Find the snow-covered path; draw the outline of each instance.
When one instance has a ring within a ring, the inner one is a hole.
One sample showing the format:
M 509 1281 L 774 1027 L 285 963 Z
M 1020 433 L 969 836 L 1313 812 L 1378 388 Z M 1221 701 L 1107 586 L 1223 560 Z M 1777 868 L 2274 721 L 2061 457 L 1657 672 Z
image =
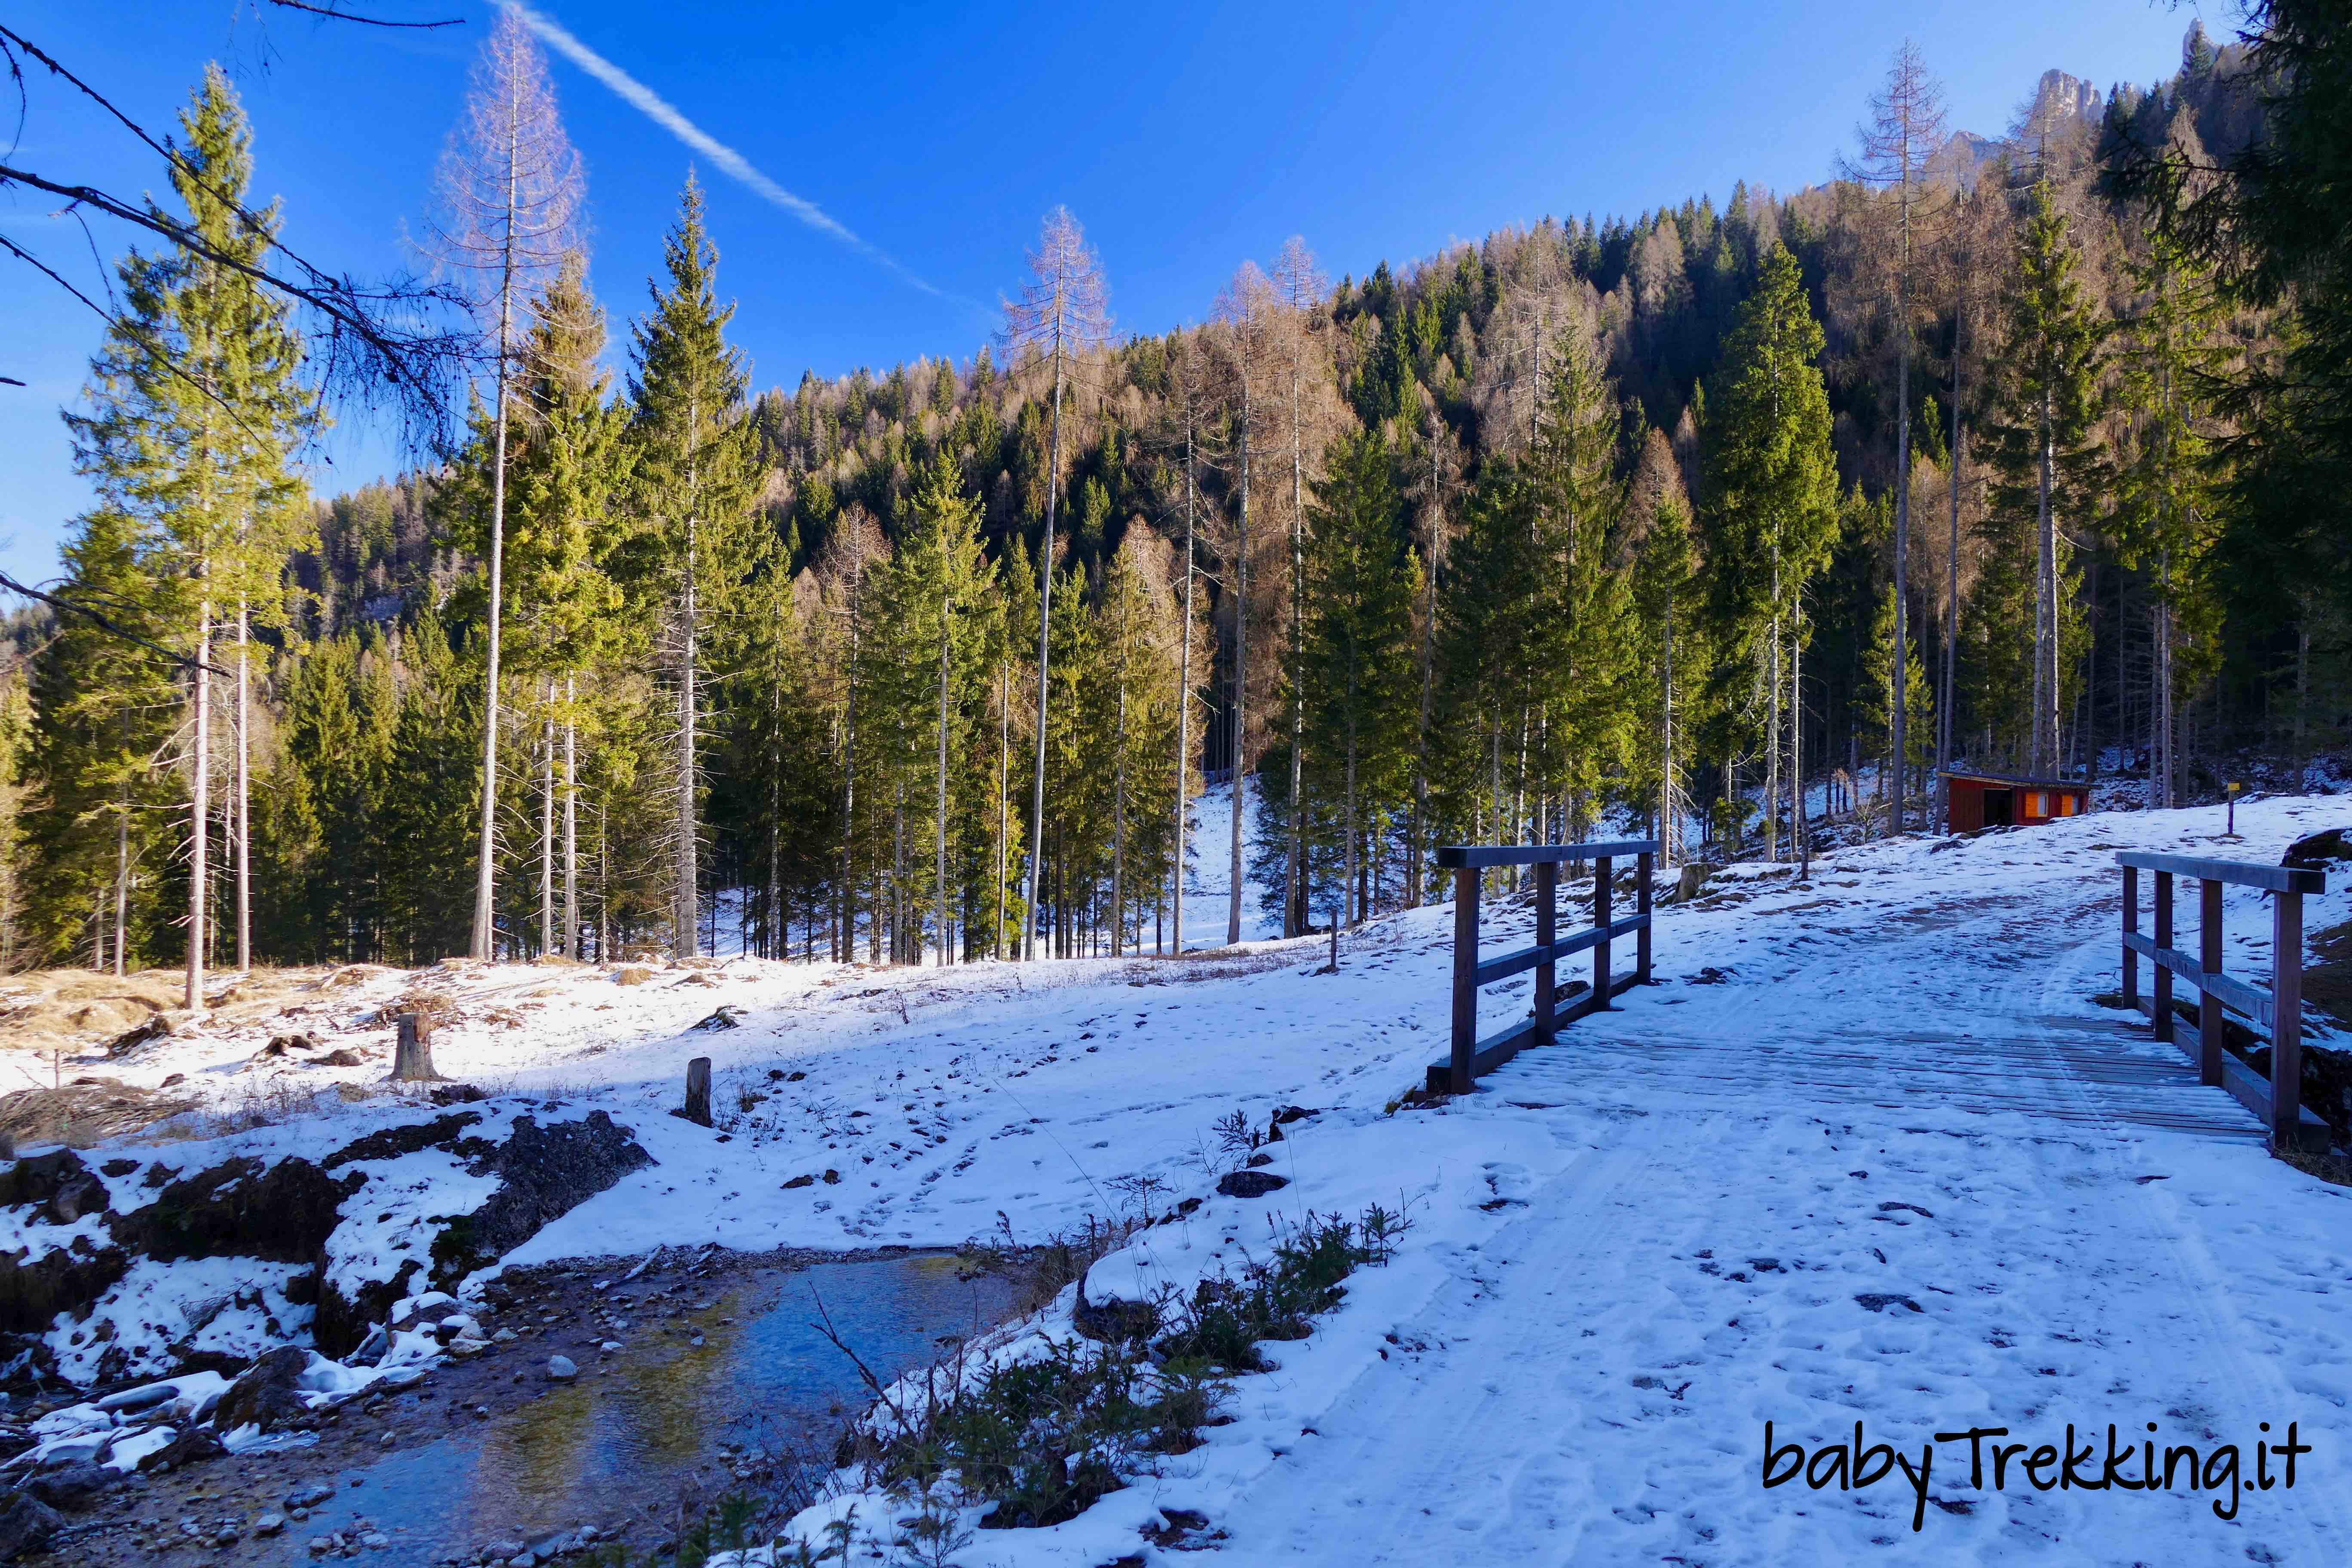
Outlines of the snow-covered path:
M 2114 983 L 2115 874 L 2105 852 L 2053 866 L 2055 843 L 1996 838 L 1962 847 L 1949 880 L 1903 874 L 1881 853 L 1865 854 L 1825 925 L 1792 892 L 1764 894 L 1723 917 L 1739 923 L 1704 945 L 1730 973 L 1720 983 L 1633 992 L 1563 1044 L 1521 1056 L 1457 1110 L 1497 1126 L 1536 1121 L 1561 1154 L 1554 1170 L 1505 1162 L 1488 1171 L 1497 1203 L 1515 1217 L 1485 1242 L 1448 1250 L 1449 1279 L 1389 1331 L 1391 1357 L 1370 1363 L 1221 1521 L 1238 1562 L 1729 1563 L 1873 1560 L 2320 1563 L 2349 1541 L 2342 1447 L 2352 1436 L 2352 1338 L 2344 1313 L 2352 1198 L 2272 1163 L 2236 1103 L 2198 1087 L 2172 1047 L 2146 1043 L 2084 1004 Z M 2010 1461 L 2006 1487 L 1991 1487 L 1992 1445 L 2096 1446 L 2076 1475 L 2097 1480 L 2110 1422 L 2138 1476 L 2135 1442 L 2238 1444 L 2244 1490 L 2233 1521 L 2215 1518 L 2210 1497 L 2037 1489 Z M 1939 1444 L 1922 1503 L 1898 1468 L 1864 1491 L 1763 1486 L 1766 1421 L 1777 1444 L 1892 1443 L 1916 1463 L 1935 1433 L 2005 1426 L 1988 1444 L 1980 1485 L 1968 1474 L 1969 1443 Z M 2254 1444 L 2291 1422 L 2319 1451 L 2304 1457 L 2294 1491 L 2256 1489 Z M 1661 922 L 1664 938 L 1718 917 Z

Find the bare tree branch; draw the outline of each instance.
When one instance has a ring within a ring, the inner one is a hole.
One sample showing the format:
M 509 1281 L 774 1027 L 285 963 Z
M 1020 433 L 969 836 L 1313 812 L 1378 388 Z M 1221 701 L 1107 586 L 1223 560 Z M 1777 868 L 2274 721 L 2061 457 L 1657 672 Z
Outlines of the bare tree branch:
M 461 17 L 430 21 L 399 21 L 359 15 L 340 10 L 330 5 L 310 4 L 306 0 L 266 0 L 268 4 L 287 9 L 360 25 L 397 29 L 432 29 L 461 25 Z
M 173 651 L 125 628 L 105 614 L 84 604 L 66 599 L 19 583 L 4 572 L 0 572 L 0 587 L 47 605 L 60 611 L 88 619 L 108 634 L 149 650 L 181 667 L 221 676 L 230 676 L 233 672 Z

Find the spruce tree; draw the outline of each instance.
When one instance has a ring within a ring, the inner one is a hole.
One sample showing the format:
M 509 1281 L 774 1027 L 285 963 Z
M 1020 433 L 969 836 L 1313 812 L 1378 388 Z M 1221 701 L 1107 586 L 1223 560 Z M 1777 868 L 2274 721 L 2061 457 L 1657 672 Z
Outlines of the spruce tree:
M 216 639 L 228 624 L 236 627 L 236 688 L 241 719 L 246 706 L 245 637 L 252 616 L 273 616 L 284 603 L 280 578 L 289 554 L 307 547 L 312 527 L 300 480 L 290 467 L 291 451 L 307 436 L 308 412 L 296 380 L 302 355 L 283 300 L 257 280 L 280 221 L 274 205 L 249 222 L 244 202 L 251 179 L 250 129 L 225 74 L 213 66 L 181 117 L 184 145 L 173 163 L 173 184 L 201 246 L 184 245 L 153 258 L 134 253 L 120 266 L 123 305 L 92 365 L 88 414 L 69 415 L 78 467 L 98 490 L 103 506 L 132 523 L 137 570 L 160 581 L 141 597 L 152 606 L 169 600 L 188 659 L 186 1007 L 200 1010 L 212 934 L 212 789 Z M 237 854 L 237 962 L 246 962 L 244 854 Z M 240 732 L 232 805 L 247 799 Z
M 1789 692 L 1798 688 L 1799 622 L 1806 586 L 1825 560 L 1835 531 L 1837 499 L 1829 405 L 1819 362 L 1825 342 L 1792 256 L 1775 239 L 1762 258 L 1757 289 L 1741 306 L 1706 401 L 1704 426 L 1704 507 L 1710 616 L 1723 641 L 1715 696 L 1725 712 L 1748 716 L 1738 727 L 1762 742 L 1767 762 L 1765 815 L 1768 855 L 1777 856 L 1778 813 L 1784 784 L 1793 785 L 1799 759 L 1782 735 Z M 1750 679 L 1762 686 L 1761 702 L 1747 700 Z
M 723 335 L 735 306 L 719 306 L 716 292 L 717 251 L 705 231 L 701 189 L 690 174 L 681 198 L 680 218 L 665 241 L 666 287 L 653 287 L 653 313 L 635 328 L 630 386 L 630 496 L 642 527 L 628 547 L 627 571 L 639 611 L 657 619 L 670 679 L 675 726 L 671 851 L 674 872 L 671 945 L 680 957 L 698 952 L 700 801 L 699 742 L 704 706 L 703 674 L 713 633 L 724 643 L 743 630 L 730 618 L 739 590 L 758 566 L 765 542 L 753 507 L 758 483 L 758 434 L 745 402 L 749 366 Z
M 2087 525 L 2106 477 L 2096 426 L 2103 329 L 2077 272 L 2080 257 L 2046 176 L 2030 191 L 2003 303 L 2002 350 L 1996 357 L 1997 406 L 1986 454 L 1996 476 L 1985 540 L 1990 552 L 2008 558 L 2023 553 L 2032 561 L 2032 626 L 2003 619 L 1979 626 L 1980 637 L 2023 639 L 2032 652 L 2024 750 L 2026 767 L 2039 776 L 2056 773 L 2064 752 L 2061 736 L 2066 648 L 2080 617 L 2073 551 L 2061 521 Z

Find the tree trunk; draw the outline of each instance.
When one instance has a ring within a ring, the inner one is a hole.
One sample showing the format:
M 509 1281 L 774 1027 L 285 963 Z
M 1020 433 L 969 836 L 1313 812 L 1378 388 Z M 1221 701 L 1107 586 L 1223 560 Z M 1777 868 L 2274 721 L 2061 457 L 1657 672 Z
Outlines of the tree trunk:
M 1193 416 L 1188 383 L 1185 409 L 1185 518 L 1183 588 L 1178 689 L 1179 725 L 1176 737 L 1174 827 L 1171 898 L 1175 950 L 1181 954 L 1184 942 L 1183 899 L 1189 815 L 1187 799 L 1190 746 L 1189 721 L 1193 700 L 1191 678 L 1191 656 L 1194 636 L 1195 533 L 1197 500 Z
M 711 1058 L 698 1057 L 689 1060 L 687 1070 L 684 1119 L 706 1127 L 713 1126 L 711 1108 Z
M 407 1011 L 397 1014 L 395 1059 L 392 1078 L 396 1082 L 439 1081 L 441 1077 L 435 1069 L 431 1053 L 431 1028 L 427 1020 L 415 1011 Z
M 1228 946 L 1241 942 L 1244 893 L 1244 795 L 1246 775 L 1247 608 L 1251 402 L 1244 375 L 1242 393 L 1241 452 L 1234 573 L 1235 586 L 1234 650 L 1229 876 Z
M 250 776 L 247 610 L 240 598 L 236 622 L 237 655 L 236 679 L 235 811 L 236 825 L 234 845 L 236 859 L 236 966 L 240 973 L 249 973 L 252 965 L 250 876 Z
M 1044 533 L 1040 557 L 1041 589 L 1034 774 L 1033 782 L 1033 830 L 1024 895 L 1024 939 L 1021 946 L 1024 959 L 1034 958 L 1036 891 L 1043 839 L 1049 698 L 1050 613 L 1055 571 L 1054 553 L 1056 500 L 1061 472 L 1062 421 L 1066 366 L 1062 344 L 1057 340 L 1055 346 L 1055 384 Z
M 184 1006 L 193 1012 L 203 1010 L 207 935 L 209 831 L 211 649 L 212 627 L 210 600 L 201 600 L 195 649 L 194 749 L 191 812 L 192 835 Z
M 556 952 L 555 848 L 555 729 L 553 710 L 553 684 L 551 679 L 542 681 L 542 692 L 548 705 L 543 716 L 541 739 L 542 763 L 541 823 L 541 955 L 552 956 Z
M 698 892 L 697 786 L 698 689 L 697 521 L 693 502 L 698 477 L 690 455 L 688 468 L 689 505 L 686 516 L 686 550 L 679 700 L 676 823 L 676 884 L 674 893 L 674 947 L 679 958 L 697 956 L 698 942 Z M 690 444 L 696 414 L 689 399 L 688 420 Z
M 948 846 L 947 842 L 949 726 L 949 687 L 953 606 L 942 583 L 941 635 L 940 658 L 936 803 L 936 912 L 940 966 L 943 967 L 951 962 L 948 895 Z M 946 571 L 946 556 L 942 550 L 942 572 Z
M 581 909 L 579 898 L 577 816 L 577 722 L 571 707 L 576 700 L 576 678 L 567 677 L 564 734 L 564 767 L 562 822 L 563 849 L 563 956 L 577 961 L 582 955 L 580 950 Z

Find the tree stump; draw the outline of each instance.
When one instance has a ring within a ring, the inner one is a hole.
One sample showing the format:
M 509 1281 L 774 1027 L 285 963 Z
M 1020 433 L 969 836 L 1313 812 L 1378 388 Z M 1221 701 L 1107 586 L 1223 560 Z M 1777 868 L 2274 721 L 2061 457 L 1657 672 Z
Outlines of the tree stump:
M 429 1026 L 419 1014 L 410 1011 L 396 1016 L 397 1040 L 392 1080 L 396 1082 L 441 1081 L 432 1061 Z
M 684 1118 L 705 1127 L 713 1126 L 710 1106 L 711 1058 L 696 1057 L 688 1063 Z

